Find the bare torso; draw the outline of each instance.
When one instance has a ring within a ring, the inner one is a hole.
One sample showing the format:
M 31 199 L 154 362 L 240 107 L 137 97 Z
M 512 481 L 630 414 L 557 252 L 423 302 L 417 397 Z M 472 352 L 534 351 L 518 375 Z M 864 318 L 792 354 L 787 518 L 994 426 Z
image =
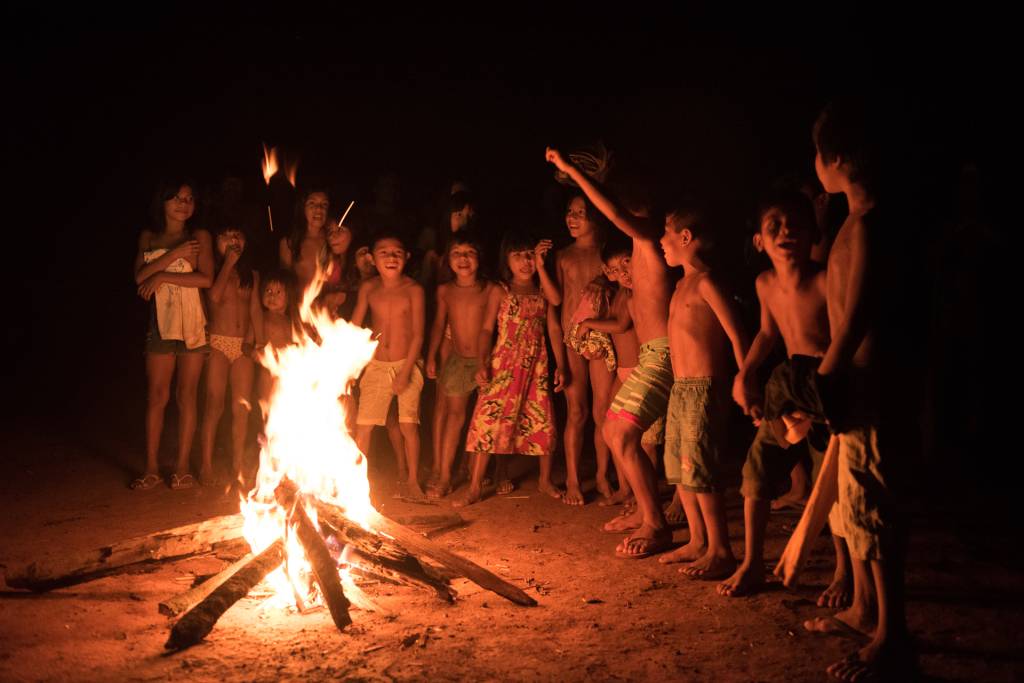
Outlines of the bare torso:
M 795 285 L 786 284 L 774 271 L 767 271 L 758 277 L 758 291 L 763 303 L 768 309 L 784 342 L 788 356 L 801 355 L 823 357 L 830 342 L 828 312 L 826 300 L 826 273 L 819 265 L 811 264 L 815 271 Z
M 404 275 L 396 286 L 385 286 L 382 279 L 371 279 L 367 293 L 367 301 L 372 323 L 371 328 L 380 340 L 375 353 L 375 359 L 388 362 L 403 360 L 408 356 L 411 343 L 414 337 L 413 322 L 413 299 L 417 291 L 422 293 L 422 287 L 410 277 Z
M 441 295 L 445 301 L 454 350 L 459 355 L 465 357 L 478 357 L 480 332 L 484 325 L 484 319 L 490 292 L 493 285 L 485 282 L 482 286 L 461 287 L 453 282 L 441 285 Z
M 644 344 L 656 339 L 668 336 L 669 306 L 669 272 L 661 249 L 655 240 L 634 239 L 631 262 L 633 285 L 632 307 L 633 321 L 639 343 Z
M 246 341 L 252 341 L 253 333 L 250 323 L 250 309 L 253 287 L 241 287 L 238 273 L 231 273 L 230 279 L 220 301 L 216 302 L 209 296 L 207 300 L 210 315 L 209 328 L 210 334 L 245 338 Z
M 293 336 L 292 331 L 291 322 L 287 315 L 270 311 L 264 311 L 263 316 L 263 324 L 265 336 L 267 341 L 273 348 L 278 349 L 282 348 L 290 344 Z
M 292 270 L 295 274 L 297 282 L 297 292 L 300 296 L 305 290 L 315 277 L 318 260 L 325 245 L 325 238 L 321 233 L 311 235 L 307 234 L 302 240 L 297 259 L 293 258 L 290 246 L 287 239 L 283 239 L 280 244 L 281 258 L 282 265 Z
M 731 367 L 732 355 L 729 338 L 714 312 L 699 291 L 700 280 L 711 275 L 706 272 L 697 272 L 685 276 L 677 285 L 670 303 L 668 330 L 673 371 L 676 378 L 704 377 L 730 377 L 734 371 Z M 634 287 L 638 280 L 634 275 Z
M 836 237 L 829 255 L 828 261 L 826 293 L 829 325 L 833 333 L 837 330 L 847 314 L 845 310 L 850 276 L 850 264 L 855 246 L 856 232 L 866 229 L 864 218 L 851 214 L 844 223 Z M 873 333 L 869 329 L 858 345 L 852 359 L 852 364 L 859 367 L 870 367 L 873 362 Z
M 602 274 L 602 264 L 599 248 L 595 245 L 584 246 L 574 242 L 557 253 L 557 269 L 559 284 L 562 290 L 561 322 L 564 332 L 571 328 L 570 322 L 579 305 L 586 287 L 598 276 Z
M 618 367 L 632 368 L 636 366 L 638 361 L 639 344 L 635 327 L 632 327 L 625 332 L 612 335 L 613 345 L 616 352 Z M 632 318 L 634 304 L 630 290 L 621 286 L 612 302 L 612 317 L 616 317 L 624 307 L 628 316 Z

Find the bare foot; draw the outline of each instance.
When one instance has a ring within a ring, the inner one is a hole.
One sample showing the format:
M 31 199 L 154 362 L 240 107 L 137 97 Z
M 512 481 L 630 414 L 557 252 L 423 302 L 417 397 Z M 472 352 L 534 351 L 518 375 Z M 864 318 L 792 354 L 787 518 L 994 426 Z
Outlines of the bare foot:
M 615 552 L 617 556 L 628 559 L 641 559 L 662 552 L 672 545 L 672 535 L 668 528 L 656 529 L 647 525 L 643 525 L 618 545 Z
M 822 592 L 817 601 L 817 606 L 822 607 L 837 608 L 850 606 L 852 596 L 852 584 L 847 574 L 837 567 L 832 583 Z
M 507 495 L 515 490 L 515 486 L 514 482 L 510 479 L 501 479 L 498 484 L 496 491 L 497 495 Z
M 749 566 L 744 563 L 728 578 L 718 585 L 717 590 L 719 595 L 730 597 L 741 597 L 755 592 L 764 585 L 765 573 L 763 562 L 756 562 Z
M 884 681 L 893 680 L 917 680 L 918 674 L 915 655 L 907 636 L 884 641 L 873 641 L 863 648 L 828 667 L 827 672 L 838 680 L 851 683 L 872 680 Z
M 777 511 L 789 508 L 796 509 L 803 509 L 806 505 L 807 501 L 807 497 L 806 493 L 799 493 L 791 491 L 779 498 L 772 501 L 771 506 L 771 511 Z
M 209 487 L 217 485 L 219 483 L 216 478 L 212 465 L 203 465 L 200 470 L 199 477 L 201 485 Z
M 730 576 L 736 570 L 736 561 L 730 552 L 722 552 L 713 554 L 709 552 L 704 555 L 679 571 L 690 578 L 706 580 L 714 580 L 723 579 Z
M 603 530 L 610 533 L 628 533 L 640 529 L 642 525 L 642 516 L 637 510 L 633 514 L 627 515 L 620 515 L 612 519 L 603 525 Z
M 685 563 L 693 562 L 706 554 L 706 543 L 697 543 L 692 540 L 685 545 L 675 550 L 660 557 L 659 561 L 664 564 Z
M 481 489 L 474 489 L 470 488 L 467 492 L 460 497 L 453 500 L 452 503 L 452 507 L 457 508 L 465 507 L 476 503 L 481 500 Z
M 440 499 L 448 495 L 452 489 L 451 483 L 448 481 L 439 480 L 427 485 L 426 490 L 427 497 L 430 499 Z
M 549 482 L 538 482 L 537 490 L 550 496 L 556 499 L 562 499 L 563 493 L 560 489 Z
M 678 495 L 675 495 L 669 505 L 665 507 L 664 512 L 666 520 L 669 524 L 676 525 L 684 523 L 686 520 L 684 509 Z
M 578 484 L 571 483 L 567 483 L 567 489 L 565 493 L 562 497 L 562 501 L 566 504 L 572 506 L 584 506 L 584 498 Z
M 621 488 L 611 495 L 606 497 L 597 503 L 602 507 L 606 507 L 615 506 L 623 504 L 630 499 L 631 494 L 627 491 Z
M 609 499 L 614 495 L 613 490 L 607 478 L 598 478 L 595 483 L 595 487 L 597 491 L 605 500 Z
M 875 617 L 855 608 L 851 608 L 830 616 L 813 618 L 804 622 L 803 626 L 808 631 L 830 635 L 836 635 L 855 638 L 869 638 L 875 629 L 876 623 Z

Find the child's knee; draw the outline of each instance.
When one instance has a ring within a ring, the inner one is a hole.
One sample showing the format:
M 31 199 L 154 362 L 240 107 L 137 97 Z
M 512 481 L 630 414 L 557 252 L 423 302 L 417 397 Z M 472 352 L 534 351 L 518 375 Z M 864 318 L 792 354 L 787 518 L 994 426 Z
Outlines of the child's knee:
M 149 405 L 155 407 L 165 407 L 170 398 L 170 391 L 169 387 L 150 387 L 147 394 L 147 397 Z
M 620 453 L 625 441 L 626 433 L 625 426 L 621 420 L 613 419 L 608 420 L 604 420 L 601 426 L 601 434 L 608 446 Z

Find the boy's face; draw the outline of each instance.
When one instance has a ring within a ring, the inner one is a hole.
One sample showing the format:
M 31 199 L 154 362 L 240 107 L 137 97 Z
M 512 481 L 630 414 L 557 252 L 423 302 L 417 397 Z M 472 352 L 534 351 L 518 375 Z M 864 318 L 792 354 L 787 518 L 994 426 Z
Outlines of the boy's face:
M 327 239 L 329 247 L 332 253 L 336 255 L 346 253 L 352 241 L 352 234 L 348 227 L 343 225 L 341 226 L 332 223 L 327 232 Z
M 762 214 L 759 234 L 754 237 L 755 248 L 766 253 L 774 264 L 786 263 L 801 264 L 809 260 L 812 244 L 812 226 L 802 225 L 799 220 L 791 220 L 791 215 L 781 207 L 770 207 Z
M 356 266 L 360 274 L 361 278 L 367 278 L 377 274 L 376 267 L 374 264 L 372 254 L 368 246 L 361 246 L 355 253 L 354 257 Z
M 475 278 L 479 265 L 479 255 L 476 249 L 470 245 L 466 244 L 459 244 L 452 247 L 449 253 L 449 265 L 457 277 L 464 278 Z
M 572 199 L 567 208 L 565 218 L 566 224 L 571 236 L 575 239 L 576 238 L 588 235 L 592 232 L 592 226 L 587 217 L 586 205 L 583 199 L 578 196 Z
M 408 258 L 408 254 L 399 240 L 390 238 L 386 238 L 377 241 L 373 248 L 373 262 L 379 274 L 385 278 L 396 278 L 400 276 Z
M 672 267 L 683 265 L 686 257 L 693 245 L 692 234 L 688 228 L 684 227 L 675 215 L 666 216 L 665 230 L 660 242 L 667 264 Z
M 245 236 L 240 230 L 234 229 L 227 229 L 217 235 L 216 248 L 222 257 L 226 255 L 229 249 L 237 250 L 239 253 L 244 250 L 246 242 Z
M 633 284 L 631 273 L 631 257 L 628 255 L 618 255 L 613 257 L 603 266 L 603 270 L 608 279 L 619 284 L 628 289 L 632 289 Z
M 328 211 L 330 206 L 326 194 L 319 192 L 314 192 L 305 200 L 304 209 L 305 218 L 309 227 L 315 229 L 321 229 L 325 225 Z
M 280 282 L 270 281 L 264 286 L 262 296 L 262 303 L 267 310 L 276 313 L 284 313 L 286 306 L 286 295 L 284 285 Z
M 508 266 L 514 278 L 527 279 L 532 278 L 536 271 L 533 249 L 510 251 L 508 257 Z

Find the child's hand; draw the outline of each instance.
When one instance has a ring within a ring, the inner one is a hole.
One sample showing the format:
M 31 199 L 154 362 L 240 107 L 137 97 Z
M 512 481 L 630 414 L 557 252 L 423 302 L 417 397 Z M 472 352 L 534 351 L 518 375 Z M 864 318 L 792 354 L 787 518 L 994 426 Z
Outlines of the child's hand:
M 399 373 L 394 379 L 392 385 L 392 391 L 396 396 L 401 394 L 409 386 L 410 382 L 409 376 L 403 373 Z
M 163 273 L 157 273 L 144 280 L 138 287 L 137 291 L 139 296 L 145 300 L 149 301 L 163 282 Z
M 240 247 L 236 246 L 229 246 L 225 253 L 225 267 L 233 267 L 239 261 L 242 251 Z
M 736 375 L 734 382 L 732 391 L 734 400 L 742 409 L 745 415 L 750 415 L 758 424 L 763 413 L 762 406 L 762 399 L 754 378 L 747 376 L 745 373 L 741 372 Z
M 482 388 L 486 386 L 489 382 L 489 368 L 485 365 L 478 370 L 474 377 L 475 380 L 478 386 Z
M 545 157 L 546 161 L 553 164 L 557 169 L 563 172 L 567 172 L 571 165 L 565 161 L 559 151 L 553 148 L 549 147 L 546 148 Z
M 594 318 L 588 318 L 583 320 L 578 323 L 578 328 L 580 333 L 583 333 L 593 329 L 590 325 L 590 323 Z
M 431 358 L 427 361 L 425 370 L 428 378 L 433 379 L 437 379 L 437 375 L 436 358 Z
M 543 269 L 545 258 L 552 248 L 553 244 L 552 240 L 548 239 L 542 239 L 537 244 L 534 251 L 534 257 L 535 265 L 538 271 Z
M 198 240 L 191 239 L 184 242 L 173 249 L 171 254 L 177 258 L 183 258 L 194 262 L 197 258 L 200 250 L 200 246 Z
M 561 368 L 556 368 L 553 375 L 554 387 L 554 392 L 557 393 L 561 392 L 565 387 L 565 377 Z
M 595 311 L 600 311 L 605 298 L 606 288 L 603 280 L 603 276 L 600 276 L 601 279 L 590 282 L 584 289 L 583 296 L 589 299 Z

